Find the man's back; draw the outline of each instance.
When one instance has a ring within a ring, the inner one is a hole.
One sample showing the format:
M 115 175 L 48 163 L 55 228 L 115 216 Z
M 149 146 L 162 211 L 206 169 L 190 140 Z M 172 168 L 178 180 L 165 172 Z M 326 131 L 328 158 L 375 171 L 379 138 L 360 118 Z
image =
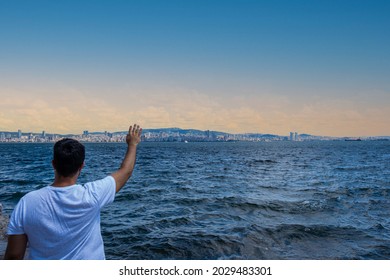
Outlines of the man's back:
M 76 185 L 65 187 L 56 187 L 50 186 L 29 193 L 23 197 L 14 212 L 10 222 L 8 234 L 26 234 L 28 237 L 29 247 L 29 259 L 105 259 L 103 242 L 100 230 L 100 208 L 113 201 L 115 196 L 115 181 L 113 177 L 109 176 L 101 180 L 96 181 L 83 185 Z

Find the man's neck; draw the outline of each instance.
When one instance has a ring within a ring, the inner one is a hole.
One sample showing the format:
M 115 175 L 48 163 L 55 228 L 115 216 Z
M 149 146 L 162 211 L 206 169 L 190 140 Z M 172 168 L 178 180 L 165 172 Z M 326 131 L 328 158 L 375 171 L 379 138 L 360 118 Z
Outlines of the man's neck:
M 55 177 L 54 181 L 52 185 L 52 186 L 57 187 L 64 187 L 71 186 L 76 184 L 78 178 L 78 174 L 75 175 L 70 177 L 64 177 L 56 174 Z

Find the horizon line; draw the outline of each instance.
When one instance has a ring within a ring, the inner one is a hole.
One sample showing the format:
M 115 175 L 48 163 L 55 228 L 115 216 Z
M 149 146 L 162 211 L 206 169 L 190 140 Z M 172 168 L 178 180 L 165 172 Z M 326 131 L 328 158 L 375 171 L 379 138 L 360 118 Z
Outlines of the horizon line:
M 143 128 L 142 131 L 151 130 L 165 130 L 169 129 L 188 130 L 192 130 L 206 132 L 208 131 L 213 132 L 234 135 L 259 134 L 262 135 L 272 135 L 281 137 L 289 137 L 291 133 L 297 133 L 297 135 L 306 135 L 316 137 L 339 138 L 371 138 L 390 137 L 390 135 L 385 135 L 363 136 L 330 136 L 326 135 L 310 134 L 305 132 L 299 133 L 296 131 L 290 131 L 287 135 L 283 135 L 272 133 L 250 132 L 237 133 L 233 133 L 222 131 L 212 130 L 206 129 L 206 130 L 194 128 L 167 127 L 161 128 Z M 116 131 L 110 131 L 106 130 L 102 131 L 91 131 L 87 130 L 79 133 L 64 133 L 48 132 L 44 130 L 40 132 L 32 132 L 34 131 L 22 132 L 19 128 L 17 131 L 0 131 L 0 133 L 18 133 L 20 130 L 22 135 L 25 134 L 41 134 L 43 133 L 51 135 L 57 135 L 61 136 L 68 135 L 83 135 L 85 131 L 89 133 L 103 133 L 101 134 L 108 133 L 126 133 L 128 130 Z

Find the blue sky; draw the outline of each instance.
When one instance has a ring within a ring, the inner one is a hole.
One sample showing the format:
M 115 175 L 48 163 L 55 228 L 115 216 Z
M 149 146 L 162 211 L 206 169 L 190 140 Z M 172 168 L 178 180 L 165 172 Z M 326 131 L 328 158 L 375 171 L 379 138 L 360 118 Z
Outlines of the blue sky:
M 136 121 L 149 128 L 173 126 L 223 130 L 233 132 L 257 132 L 287 134 L 291 131 L 316 134 L 346 136 L 389 135 L 390 101 L 390 1 L 281 1 L 210 1 L 0 1 L 0 94 L 4 102 L 0 107 L 0 129 L 70 132 L 80 132 L 84 130 L 113 130 L 126 128 L 129 122 Z

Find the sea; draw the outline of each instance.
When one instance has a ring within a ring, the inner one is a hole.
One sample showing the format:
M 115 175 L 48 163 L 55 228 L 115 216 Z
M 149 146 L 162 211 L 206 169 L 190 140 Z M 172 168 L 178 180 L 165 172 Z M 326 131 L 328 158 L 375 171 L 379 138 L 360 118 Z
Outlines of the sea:
M 139 145 L 136 165 L 133 175 L 124 188 L 118 193 L 114 202 L 101 211 L 101 225 L 107 259 L 131 259 L 154 260 L 166 259 L 205 260 L 247 260 L 270 259 L 280 260 L 365 259 L 390 259 L 390 141 L 316 141 L 298 142 L 283 141 L 279 142 L 225 142 L 181 143 L 144 142 Z M 4 143 L 0 145 L 0 202 L 3 206 L 3 216 L 8 216 L 22 196 L 31 191 L 50 185 L 54 179 L 51 164 L 53 144 L 45 143 L 38 144 Z M 119 168 L 126 149 L 125 143 L 86 143 L 86 165 L 78 182 L 83 183 L 102 178 Z

